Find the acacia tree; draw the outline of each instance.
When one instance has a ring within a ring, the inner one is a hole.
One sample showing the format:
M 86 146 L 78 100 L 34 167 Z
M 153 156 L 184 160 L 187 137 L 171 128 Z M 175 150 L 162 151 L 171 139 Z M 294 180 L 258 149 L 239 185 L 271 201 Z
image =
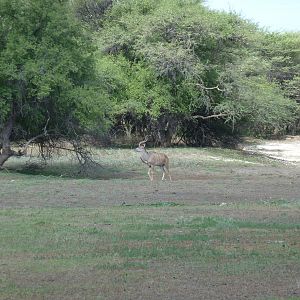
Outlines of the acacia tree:
M 161 1 L 149 0 L 122 0 L 114 2 L 102 21 L 98 36 L 101 53 L 100 60 L 106 62 L 100 64 L 100 69 L 107 64 L 119 72 L 107 72 L 107 89 L 115 106 L 116 124 L 124 123 L 140 125 L 143 120 L 147 122 L 149 131 L 154 132 L 161 144 L 170 144 L 173 133 L 180 134 L 185 140 L 195 144 L 207 144 L 204 138 L 210 131 L 221 136 L 237 130 L 249 133 L 264 134 L 284 132 L 287 126 L 295 120 L 296 103 L 285 97 L 276 84 L 270 82 L 269 77 L 271 66 L 270 58 L 263 56 L 260 51 L 264 35 L 256 26 L 234 14 L 220 13 L 207 10 L 199 0 L 165 0 Z
M 262 56 L 267 58 L 270 60 L 271 64 L 268 75 L 270 81 L 277 83 L 283 91 L 284 95 L 300 104 L 300 57 L 299 53 L 300 45 L 300 32 L 289 32 L 285 33 L 273 34 L 275 33 L 266 34 L 261 44 L 261 52 Z M 300 129 L 300 116 L 298 116 L 298 128 L 296 122 L 292 129 L 295 131 Z
M 90 38 L 70 13 L 68 1 L 64 0 L 1 0 L 0 5 L 0 160 L 0 168 L 11 155 L 23 155 L 30 142 L 50 138 L 57 139 L 62 137 L 71 138 L 86 129 L 91 129 L 96 126 L 103 125 L 104 118 L 103 93 L 99 92 L 95 84 L 96 80 L 93 55 L 94 49 Z M 12 150 L 12 142 L 23 141 L 23 146 L 18 151 Z

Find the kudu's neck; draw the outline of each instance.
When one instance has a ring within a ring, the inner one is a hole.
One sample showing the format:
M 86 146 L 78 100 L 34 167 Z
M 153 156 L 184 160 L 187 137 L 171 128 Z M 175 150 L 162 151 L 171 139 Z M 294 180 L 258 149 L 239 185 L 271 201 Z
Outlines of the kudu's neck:
M 148 160 L 150 156 L 150 152 L 149 154 L 146 149 L 143 149 L 142 153 L 141 151 L 141 159 L 145 161 L 149 161 Z

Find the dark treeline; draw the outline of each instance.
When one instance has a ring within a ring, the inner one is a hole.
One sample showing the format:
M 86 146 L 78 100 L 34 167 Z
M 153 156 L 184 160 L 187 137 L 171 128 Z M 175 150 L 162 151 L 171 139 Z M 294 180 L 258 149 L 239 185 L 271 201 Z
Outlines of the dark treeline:
M 270 33 L 232 13 L 209 11 L 200 0 L 0 0 L 0 167 L 10 156 L 24 154 L 29 143 L 34 142 L 39 144 L 41 148 L 55 146 L 60 142 L 71 141 L 74 149 L 80 150 L 83 137 L 103 143 L 131 143 L 148 135 L 155 144 L 165 146 L 178 143 L 198 146 L 233 143 L 241 135 L 278 136 L 288 133 L 296 133 L 299 127 L 300 77 L 300 33 Z M 12 142 L 21 144 L 18 152 L 12 149 Z

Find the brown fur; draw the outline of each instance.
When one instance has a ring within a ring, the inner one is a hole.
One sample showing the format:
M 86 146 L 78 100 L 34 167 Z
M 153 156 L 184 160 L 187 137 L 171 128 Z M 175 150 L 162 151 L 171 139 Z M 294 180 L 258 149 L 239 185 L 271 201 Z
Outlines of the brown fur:
M 148 175 L 151 181 L 153 180 L 154 176 L 154 166 L 158 166 L 162 169 L 163 173 L 162 180 L 164 180 L 166 172 L 168 175 L 171 182 L 171 176 L 169 170 L 169 159 L 167 155 L 162 153 L 152 152 L 147 152 L 145 148 L 145 141 L 139 143 L 139 147 L 134 150 L 141 154 L 141 158 L 142 162 L 148 165 L 149 167 Z

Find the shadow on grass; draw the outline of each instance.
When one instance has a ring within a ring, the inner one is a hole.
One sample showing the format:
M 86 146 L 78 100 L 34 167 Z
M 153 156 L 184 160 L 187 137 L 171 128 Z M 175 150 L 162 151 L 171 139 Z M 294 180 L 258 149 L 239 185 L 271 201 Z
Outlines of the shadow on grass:
M 18 163 L 16 162 L 9 165 L 6 169 L 1 172 L 6 173 L 15 173 L 25 175 L 37 176 L 54 177 L 66 178 L 79 179 L 96 179 L 100 180 L 123 179 L 128 179 L 135 178 L 139 176 L 139 172 L 135 171 L 130 171 L 120 168 L 108 166 L 102 166 L 97 164 L 93 165 L 85 166 L 84 167 L 77 163 L 71 162 L 57 162 L 53 163 L 35 162 L 26 162 L 25 164 L 22 162 Z

